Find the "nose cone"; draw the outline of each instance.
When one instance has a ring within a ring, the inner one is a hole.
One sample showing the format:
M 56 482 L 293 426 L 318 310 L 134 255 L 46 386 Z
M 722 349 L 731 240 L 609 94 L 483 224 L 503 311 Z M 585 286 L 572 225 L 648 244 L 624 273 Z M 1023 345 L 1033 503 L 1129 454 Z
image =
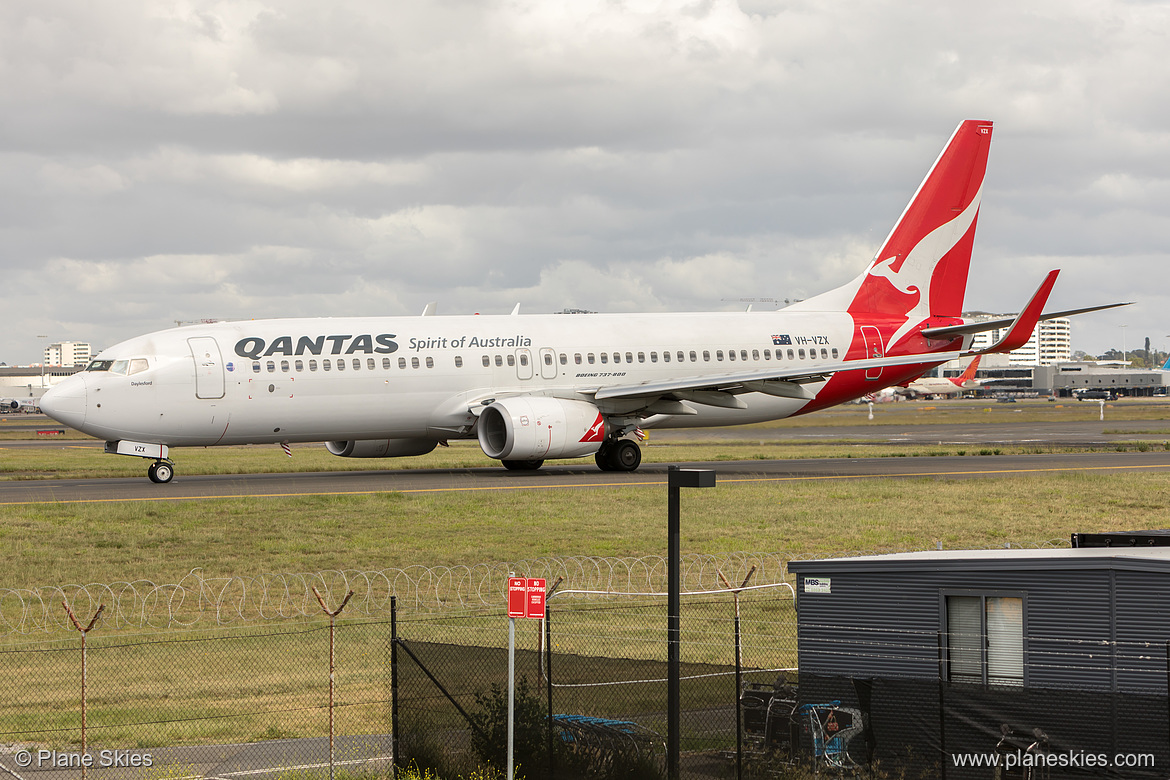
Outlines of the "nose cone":
M 61 423 L 79 430 L 84 426 L 86 414 L 86 387 L 84 375 L 70 378 L 47 390 L 40 400 L 39 406 L 44 413 Z

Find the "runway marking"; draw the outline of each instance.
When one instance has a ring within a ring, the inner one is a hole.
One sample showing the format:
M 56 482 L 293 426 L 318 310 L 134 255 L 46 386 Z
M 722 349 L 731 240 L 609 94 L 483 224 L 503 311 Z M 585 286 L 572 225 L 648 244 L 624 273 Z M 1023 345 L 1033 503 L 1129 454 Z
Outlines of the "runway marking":
M 534 485 L 530 484 L 510 485 L 387 489 L 351 491 L 269 493 L 252 493 L 217 495 L 165 496 L 71 499 L 49 499 L 34 501 L 0 502 L 0 506 L 20 506 L 51 503 L 56 504 L 213 500 L 248 498 L 280 498 L 314 496 L 356 496 L 386 493 L 417 494 L 432 493 L 500 491 L 662 486 L 667 484 L 667 479 L 635 482 Z M 808 481 L 989 475 L 1005 475 L 1102 471 L 1170 469 L 1170 464 L 1152 464 L 1146 465 L 982 470 L 866 474 L 800 475 L 769 477 L 721 478 L 717 482 L 725 484 Z

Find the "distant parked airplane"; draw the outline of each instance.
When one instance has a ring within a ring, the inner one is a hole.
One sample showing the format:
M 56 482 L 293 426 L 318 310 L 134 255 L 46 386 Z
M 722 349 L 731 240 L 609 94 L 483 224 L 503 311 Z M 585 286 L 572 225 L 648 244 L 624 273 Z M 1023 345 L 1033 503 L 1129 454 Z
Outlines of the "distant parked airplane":
M 901 394 L 913 396 L 948 395 L 960 394 L 965 390 L 971 390 L 981 386 L 983 382 L 975 379 L 975 374 L 982 356 L 977 355 L 961 375 L 955 378 L 941 377 L 920 377 L 909 384 L 904 390 L 899 390 Z
M 773 420 L 817 411 L 914 379 L 933 367 L 962 356 L 1011 351 L 1026 343 L 1038 321 L 1111 307 L 1041 314 L 1059 272 L 1051 271 L 1015 319 L 971 323 L 961 316 L 993 125 L 985 120 L 962 121 L 872 261 L 858 277 L 841 287 L 774 312 L 461 316 L 373 317 L 222 322 L 171 329 L 132 339 L 102 351 L 86 368 L 45 392 L 39 406 L 54 419 L 106 441 L 107 452 L 151 459 L 148 477 L 166 483 L 174 476 L 169 447 L 324 441 L 330 453 L 345 457 L 419 456 L 452 439 L 477 439 L 484 453 L 512 469 L 538 469 L 546 459 L 592 456 L 602 470 L 634 471 L 642 460 L 637 438 L 647 428 L 720 426 Z M 1006 335 L 987 349 L 970 352 L 972 335 L 1003 327 Z

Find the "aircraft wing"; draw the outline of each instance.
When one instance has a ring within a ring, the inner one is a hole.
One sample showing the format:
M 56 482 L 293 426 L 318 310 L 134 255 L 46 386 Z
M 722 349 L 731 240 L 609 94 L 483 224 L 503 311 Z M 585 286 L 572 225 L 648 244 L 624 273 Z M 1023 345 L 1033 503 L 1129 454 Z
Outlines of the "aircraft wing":
M 821 381 L 840 371 L 861 370 L 882 367 L 941 363 L 960 358 L 963 353 L 955 351 L 844 361 L 822 364 L 815 367 L 787 366 L 773 370 L 753 371 L 681 378 L 624 385 L 606 385 L 582 392 L 593 395 L 598 400 L 660 397 L 667 394 L 675 394 L 683 399 L 720 406 L 736 406 L 733 395 L 746 392 L 762 392 L 783 397 L 811 399 L 813 395 L 803 388 L 802 384 Z

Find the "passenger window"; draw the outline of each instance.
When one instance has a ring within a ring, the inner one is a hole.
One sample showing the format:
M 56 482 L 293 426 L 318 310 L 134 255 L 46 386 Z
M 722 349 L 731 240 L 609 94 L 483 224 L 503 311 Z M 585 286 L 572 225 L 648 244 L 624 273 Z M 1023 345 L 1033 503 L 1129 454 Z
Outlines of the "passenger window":
M 689 354 L 690 360 L 692 362 L 697 362 L 697 355 L 696 351 L 691 350 Z
M 798 356 L 800 360 L 804 360 L 806 357 L 805 351 L 802 347 L 798 351 Z
M 574 356 L 574 360 L 575 364 L 580 365 L 582 362 L 582 357 L 581 353 L 575 353 Z
M 616 352 L 614 353 L 613 354 L 613 361 L 616 365 L 617 364 L 621 363 L 621 354 Z
M 735 350 L 729 350 L 728 353 L 728 358 L 731 362 L 736 360 L 736 354 Z
M 384 370 L 388 370 L 392 368 L 392 363 L 389 357 L 383 357 L 382 362 L 382 367 Z
M 336 369 L 339 371 L 344 371 L 346 368 L 346 364 L 344 359 L 336 359 Z
M 323 370 L 327 372 L 331 370 L 331 361 L 328 359 L 323 359 L 322 366 Z
M 353 358 L 352 362 L 354 370 L 361 370 L 361 360 L 358 358 Z
M 588 353 L 587 356 L 587 362 L 591 365 L 595 363 L 595 357 L 593 353 Z
M 375 359 L 371 357 L 367 359 L 367 366 L 368 370 L 376 370 L 376 364 Z
M 266 366 L 269 373 L 275 372 L 276 368 L 274 361 L 268 360 Z
M 513 367 L 515 366 L 515 356 L 512 354 L 507 354 L 507 362 L 508 366 Z
M 603 352 L 604 353 L 600 353 L 600 362 L 605 365 L 608 361 L 608 354 Z
M 646 362 L 645 352 L 639 352 L 638 355 L 638 363 L 642 363 Z
M 411 357 L 411 366 L 414 370 L 419 368 L 419 361 L 418 357 Z
M 454 361 L 455 367 L 460 368 L 463 366 L 463 360 L 461 356 L 455 356 Z
M 625 354 L 625 359 L 626 363 L 632 363 L 633 361 L 632 353 L 628 352 L 626 353 Z
M 434 364 L 433 357 L 428 355 L 425 360 L 426 368 L 433 368 Z
M 485 354 L 482 358 L 482 363 L 484 367 L 490 367 L 490 357 L 486 355 Z
M 521 353 L 519 357 L 521 367 L 522 366 L 528 366 L 529 362 L 527 353 Z
M 826 349 L 825 348 L 821 348 L 820 352 L 822 360 L 823 359 L 828 359 L 828 354 Z
M 663 356 L 663 362 L 668 364 L 671 360 L 671 353 L 668 351 L 664 351 Z
M 260 373 L 261 369 L 261 364 L 258 362 L 253 362 L 252 367 L 254 373 Z
M 650 354 L 650 362 L 655 364 L 658 360 L 658 356 L 657 352 L 653 351 Z
M 294 364 L 296 372 L 303 372 L 304 366 L 303 360 L 297 359 Z
M 407 362 L 405 357 L 400 357 L 398 360 L 398 365 L 399 369 L 405 369 L 407 366 Z
M 747 356 L 747 350 L 741 350 L 740 353 L 740 357 L 742 361 L 746 361 L 748 359 Z
M 724 355 L 722 350 L 717 350 L 716 353 L 716 359 L 717 361 L 721 361 L 724 359 Z
M 703 354 L 703 358 L 704 362 L 710 362 L 710 358 L 711 359 L 709 350 L 704 350 L 702 354 Z
M 549 353 L 545 353 L 543 357 L 545 365 L 549 366 L 553 365 L 553 356 Z
M 763 356 L 765 360 L 770 360 L 771 358 L 771 352 L 769 349 L 765 349 L 764 351 L 763 349 Z
M 560 353 L 559 358 L 560 365 L 565 366 L 568 362 L 567 355 L 564 353 Z
M 837 348 L 833 347 L 831 351 L 833 359 L 838 359 L 839 357 L 839 353 Z
M 318 362 L 314 359 L 310 359 L 308 363 L 308 367 L 310 372 L 316 372 L 318 369 Z
M 758 350 L 753 350 L 752 353 L 752 359 L 756 361 L 760 360 L 760 355 Z
M 685 355 L 683 351 L 679 350 L 676 354 L 677 362 L 685 362 Z
M 497 354 L 494 358 L 495 366 L 499 367 L 503 365 L 503 361 L 502 356 Z
M 793 360 L 794 358 L 794 353 L 793 349 L 789 348 L 787 351 L 787 356 L 788 360 Z

